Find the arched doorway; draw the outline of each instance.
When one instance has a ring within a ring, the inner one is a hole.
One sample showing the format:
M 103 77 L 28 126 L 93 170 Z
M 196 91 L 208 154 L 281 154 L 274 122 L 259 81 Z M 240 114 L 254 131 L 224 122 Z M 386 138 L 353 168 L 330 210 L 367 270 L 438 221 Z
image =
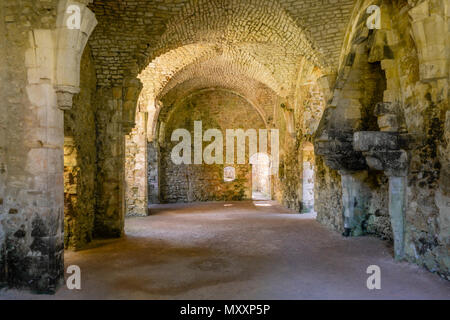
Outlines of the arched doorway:
M 265 153 L 257 153 L 252 155 L 250 159 L 250 163 L 252 166 L 252 200 L 271 200 L 271 193 L 270 166 L 270 161 L 269 156 Z
M 302 152 L 302 164 L 303 168 L 302 177 L 302 213 L 315 213 L 314 206 L 314 166 L 315 168 L 314 159 L 314 148 L 311 142 L 306 142 L 303 147 Z

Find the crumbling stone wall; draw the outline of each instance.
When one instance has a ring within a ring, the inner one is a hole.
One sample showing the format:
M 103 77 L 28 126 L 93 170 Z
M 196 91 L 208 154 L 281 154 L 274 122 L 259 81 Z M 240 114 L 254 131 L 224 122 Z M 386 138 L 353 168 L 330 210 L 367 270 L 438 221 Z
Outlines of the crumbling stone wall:
M 92 233 L 94 221 L 96 197 L 95 197 L 97 165 L 95 112 L 96 112 L 95 98 L 96 84 L 96 77 L 90 50 L 87 46 L 82 57 L 81 66 L 80 93 L 73 98 L 73 108 L 64 112 L 64 237 L 65 247 L 71 249 L 81 249 L 93 239 Z
M 405 251 L 408 259 L 424 266 L 431 271 L 436 272 L 450 280 L 450 197 L 450 162 L 449 141 L 450 131 L 449 120 L 450 116 L 449 105 L 449 52 L 450 42 L 449 37 L 449 1 L 421 1 L 409 12 L 409 16 L 401 9 L 408 5 L 400 1 L 395 8 L 392 19 L 394 28 L 401 34 L 412 34 L 412 37 L 405 37 L 401 42 L 395 57 L 395 62 L 398 66 L 398 80 L 401 90 L 401 107 L 408 132 L 415 137 L 415 146 L 411 148 L 408 178 Z
M 449 275 L 449 215 L 447 179 L 448 175 L 448 125 L 448 49 L 448 1 L 382 1 L 376 2 L 381 8 L 381 29 L 370 31 L 363 26 L 368 15 L 364 13 L 370 1 L 361 1 L 357 3 L 341 57 L 340 71 L 335 85 L 333 98 L 321 122 L 321 128 L 328 126 L 326 130 L 321 129 L 316 139 L 316 145 L 326 161 L 324 165 L 318 161 L 317 170 L 322 171 L 319 177 L 327 178 L 331 172 L 326 172 L 327 165 L 340 170 L 339 174 L 352 174 L 351 170 L 368 170 L 368 176 L 360 183 L 371 192 L 365 205 L 363 231 L 389 239 L 402 239 L 396 246 L 404 246 L 404 253 L 401 257 L 420 264 L 448 279 Z M 389 202 L 388 178 L 404 174 L 407 180 L 404 222 L 392 230 L 392 212 L 388 212 Z M 362 141 L 357 141 L 358 149 L 352 149 L 353 139 L 341 138 L 331 129 L 334 124 L 344 136 L 353 130 L 365 131 L 365 137 L 378 135 L 378 143 L 385 143 L 394 135 L 399 138 L 396 149 L 387 150 L 381 144 L 370 149 L 360 149 Z M 354 72 L 363 59 L 368 61 L 371 68 L 379 63 L 386 78 L 383 95 L 370 102 L 364 99 L 377 97 L 379 94 L 369 94 L 372 78 L 364 78 L 363 73 Z M 343 229 L 332 218 L 340 215 L 340 211 L 322 207 L 318 215 L 319 220 L 337 229 Z M 323 142 L 331 138 L 335 140 L 329 147 L 329 154 L 320 150 Z M 363 87 L 351 82 L 359 78 Z M 362 89 L 367 92 L 359 96 L 355 94 Z M 362 46 L 368 38 L 367 46 Z M 368 48 L 368 56 L 363 57 Z M 358 152 L 363 150 L 363 158 Z
M 221 90 L 208 90 L 195 93 L 185 99 L 178 105 L 174 106 L 164 130 L 165 141 L 161 148 L 160 192 L 162 201 L 173 202 L 179 202 L 227 200 L 242 200 L 251 198 L 251 168 L 250 164 L 242 165 L 234 165 L 236 172 L 236 180 L 231 182 L 223 182 L 223 170 L 226 165 L 215 164 L 209 165 L 205 164 L 199 165 L 174 165 L 171 159 L 172 148 L 178 143 L 170 141 L 173 130 L 180 128 L 184 128 L 190 131 L 193 139 L 193 132 L 194 121 L 202 121 L 203 131 L 210 129 L 221 129 L 224 139 L 224 161 L 225 159 L 225 130 L 241 128 L 245 130 L 252 128 L 256 130 L 265 128 L 264 123 L 253 107 L 245 100 L 233 93 Z M 203 145 L 204 149 L 209 143 L 204 141 Z M 248 164 L 248 151 L 246 157 Z
M 389 200 L 388 181 L 388 177 L 381 172 L 370 170 L 367 179 L 365 182 L 369 187 L 371 191 L 371 196 L 367 205 L 367 213 L 366 220 L 362 226 L 365 233 L 374 235 L 386 240 L 393 241 L 393 233 L 390 220 L 388 206 Z
M 369 131 L 379 131 L 377 120 L 374 112 L 376 103 L 383 100 L 383 93 L 386 88 L 386 81 L 384 73 L 378 61 L 370 61 L 371 54 L 374 50 L 373 38 L 364 33 L 367 28 L 363 22 L 368 18 L 364 15 L 360 19 L 358 25 L 360 26 L 353 41 L 353 51 L 347 55 L 344 68 L 339 75 L 335 90 L 340 90 L 340 94 L 335 94 L 333 103 L 337 105 L 335 116 L 337 124 L 334 134 L 343 138 L 346 134 L 346 128 L 354 126 L 354 130 Z M 388 205 L 386 194 L 388 183 L 382 172 L 370 169 L 361 183 L 371 190 L 370 195 L 363 206 L 364 216 L 355 234 L 371 233 L 380 235 L 385 238 L 392 239 L 392 234 L 389 217 L 386 209 Z M 336 192 L 336 188 L 341 189 L 340 183 L 342 182 L 337 171 L 327 167 L 325 163 L 321 161 L 318 169 L 318 175 L 322 176 L 321 187 L 318 191 L 319 195 L 319 205 L 323 208 L 318 215 L 318 219 L 332 228 L 342 231 L 343 227 L 338 224 L 344 220 L 335 216 L 342 214 L 336 208 L 343 208 L 341 203 L 329 195 Z M 349 154 L 347 158 L 349 162 L 358 162 L 358 156 Z M 323 175 L 329 175 L 329 181 L 333 186 L 324 185 Z M 332 210 L 333 206 L 329 208 L 330 200 L 336 209 Z M 338 159 L 339 166 L 345 161 Z M 347 173 L 344 167 L 340 167 L 343 171 Z M 344 122 L 353 123 L 348 126 Z M 342 191 L 336 193 L 342 195 Z

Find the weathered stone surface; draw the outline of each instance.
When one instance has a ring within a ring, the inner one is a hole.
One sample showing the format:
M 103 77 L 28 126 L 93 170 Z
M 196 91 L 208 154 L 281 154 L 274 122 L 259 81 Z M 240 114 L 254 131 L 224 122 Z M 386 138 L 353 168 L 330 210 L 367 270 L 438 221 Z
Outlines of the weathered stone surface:
M 441 220 L 445 225 L 450 211 L 448 206 L 443 206 L 442 199 L 448 199 L 448 192 L 442 193 L 442 186 L 447 185 L 442 180 L 448 167 L 448 155 L 437 150 L 446 150 L 448 143 L 444 138 L 446 130 L 445 123 L 445 111 L 448 107 L 448 68 L 443 66 L 441 61 L 448 60 L 448 51 L 444 52 L 438 49 L 444 42 L 448 46 L 448 31 L 426 34 L 448 19 L 445 1 L 422 1 L 419 5 L 402 3 L 394 5 L 383 3 L 382 12 L 384 20 L 388 22 L 379 30 L 374 31 L 375 37 L 370 43 L 372 47 L 367 62 L 376 63 L 380 60 L 385 79 L 386 89 L 381 98 L 376 94 L 372 94 L 379 102 L 374 109 L 368 107 L 359 120 L 348 122 L 348 115 L 339 111 L 339 105 L 348 106 L 348 101 L 343 100 L 345 88 L 362 90 L 354 80 L 364 76 L 361 67 L 365 63 L 362 49 L 354 51 L 356 44 L 360 46 L 364 44 L 365 38 L 370 40 L 370 33 L 365 34 L 356 27 L 348 37 L 350 44 L 354 38 L 353 46 L 344 43 L 343 56 L 352 57 L 341 71 L 330 107 L 332 107 L 322 120 L 316 140 L 316 151 L 325 156 L 327 163 L 338 168 L 346 162 L 345 158 L 337 159 L 335 153 L 342 149 L 351 154 L 354 150 L 364 153 L 368 166 L 382 171 L 389 176 L 407 176 L 407 198 L 404 210 L 405 218 L 403 225 L 405 229 L 404 245 L 406 258 L 419 263 L 449 279 L 448 255 L 441 253 L 449 250 L 450 233 L 446 227 L 438 230 L 437 225 Z M 378 188 L 371 187 L 372 198 L 368 209 L 375 214 L 370 214 L 367 223 L 367 231 L 389 238 L 390 224 L 385 214 L 386 198 L 386 190 L 387 179 L 381 180 L 378 176 L 377 181 Z M 354 144 L 339 149 L 343 140 L 338 138 L 334 129 L 339 122 L 342 130 L 345 126 L 355 129 L 365 127 L 364 131 L 381 131 L 356 133 Z M 366 2 L 360 0 L 355 10 L 364 10 Z M 412 31 L 414 39 L 398 37 Z M 408 9 L 412 20 L 412 27 L 409 23 Z M 373 117 L 377 117 L 377 124 L 373 122 Z M 430 27 L 426 32 L 425 23 Z M 378 32 L 383 32 L 383 36 L 378 36 Z M 432 55 L 430 50 L 436 50 Z
M 96 196 L 97 196 L 93 235 L 100 238 L 115 237 L 119 237 L 123 235 L 124 222 L 125 212 L 124 213 L 125 189 L 124 180 L 125 138 L 122 124 L 123 119 L 122 112 L 123 103 L 122 96 L 114 96 L 115 89 L 109 88 L 104 88 L 96 91 L 96 120 L 97 169 Z
M 56 9 L 56 1 L 25 1 L 20 3 L 3 1 L 0 3 L 2 15 L 0 23 L 0 58 L 2 62 L 1 72 L 0 137 L 0 232 L 0 283 L 13 287 L 27 287 L 39 292 L 54 292 L 63 277 L 63 265 L 62 261 L 63 247 L 62 147 L 63 135 L 63 114 L 56 106 L 56 95 L 50 83 L 34 77 L 33 71 L 39 70 L 39 75 L 50 80 L 52 75 L 46 73 L 54 69 L 52 65 L 48 66 L 41 60 L 32 66 L 25 54 L 35 42 L 30 42 L 30 36 L 34 28 L 51 29 L 55 23 Z
M 65 205 L 64 215 L 65 225 L 64 236 L 66 248 L 75 249 L 81 249 L 93 238 L 92 233 L 94 221 L 96 201 L 95 190 L 97 167 L 96 131 L 95 116 L 96 109 L 95 100 L 96 78 L 89 48 L 84 53 L 81 62 L 81 69 L 80 94 L 74 96 L 72 109 L 64 111 L 64 196 Z

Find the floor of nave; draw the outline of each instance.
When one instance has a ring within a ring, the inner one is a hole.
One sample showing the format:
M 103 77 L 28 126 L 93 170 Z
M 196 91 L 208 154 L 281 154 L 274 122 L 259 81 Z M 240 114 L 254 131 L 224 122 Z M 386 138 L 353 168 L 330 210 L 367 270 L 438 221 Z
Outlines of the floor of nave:
M 374 237 L 345 238 L 319 224 L 312 215 L 295 214 L 272 201 L 247 201 L 241 202 L 154 205 L 151 209 L 152 215 L 148 217 L 126 218 L 126 238 L 114 240 L 95 241 L 89 249 L 77 252 L 65 252 L 66 269 L 69 265 L 78 265 L 81 269 L 82 290 L 69 290 L 64 286 L 54 296 L 29 294 L 12 290 L 0 292 L 0 299 L 28 298 L 43 299 L 265 299 L 450 299 L 450 287 L 448 282 L 415 265 L 403 262 L 397 264 L 393 259 L 391 246 L 386 242 Z M 381 269 L 381 290 L 369 290 L 365 284 L 370 275 L 365 272 L 369 265 L 378 265 Z

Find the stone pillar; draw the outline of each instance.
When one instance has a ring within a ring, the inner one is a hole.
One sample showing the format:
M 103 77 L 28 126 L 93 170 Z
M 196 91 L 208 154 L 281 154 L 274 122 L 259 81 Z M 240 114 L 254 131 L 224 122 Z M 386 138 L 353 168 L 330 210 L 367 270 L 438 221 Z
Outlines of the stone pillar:
M 406 188 L 407 178 L 404 176 L 394 176 L 390 175 L 389 178 L 389 212 L 394 238 L 394 254 L 396 260 L 401 260 L 404 256 L 404 236 L 405 232 L 404 228 L 405 224 L 406 198 Z
M 23 286 L 26 280 L 33 290 L 40 292 L 53 292 L 63 279 L 64 272 L 63 255 L 64 242 L 63 233 L 64 200 L 63 195 L 64 190 L 63 175 L 63 155 L 64 133 L 63 111 L 58 108 L 56 94 L 51 84 L 28 80 L 27 93 L 30 104 L 35 107 L 35 113 L 31 112 L 28 116 L 29 122 L 35 116 L 39 119 L 35 127 L 29 127 L 27 140 L 30 144 L 27 154 L 25 169 L 33 182 L 14 195 L 15 201 L 21 202 L 28 198 L 29 203 L 34 205 L 20 208 L 15 206 L 8 212 L 24 213 L 31 221 L 31 225 L 26 226 L 24 233 L 30 232 L 31 238 L 30 253 L 24 248 L 20 251 L 8 252 L 8 273 L 9 280 L 15 278 L 12 285 Z M 28 269 L 26 274 L 19 274 L 22 263 Z M 10 173 L 14 172 L 13 168 L 10 168 Z M 11 174 L 9 178 L 15 179 Z
M 126 199 L 125 154 L 125 136 L 129 134 L 135 125 L 135 118 L 137 102 L 139 94 L 142 88 L 142 84 L 139 79 L 130 77 L 124 80 L 122 86 L 118 86 L 111 88 L 105 88 L 99 89 L 97 93 L 98 97 L 99 105 L 97 109 L 98 155 L 98 196 L 97 209 L 94 226 L 94 236 L 102 238 L 121 237 L 123 234 L 126 209 Z
M 377 170 L 383 170 L 389 178 L 389 210 L 394 239 L 395 260 L 401 260 L 404 256 L 405 213 L 406 209 L 406 196 L 408 163 L 408 153 L 403 149 L 407 148 L 411 138 L 407 135 L 394 132 L 378 132 L 356 132 L 354 135 L 354 143 L 355 149 L 363 153 L 370 168 Z M 397 122 L 392 121 L 394 125 Z
M 115 87 L 113 88 L 102 88 L 97 90 L 97 97 L 98 103 L 96 116 L 97 120 L 97 200 L 93 236 L 99 238 L 108 238 L 121 237 L 123 234 L 124 220 L 124 194 L 123 190 L 124 180 L 124 145 L 125 141 L 122 116 L 122 87 Z
M 71 95 L 79 91 L 79 64 L 84 47 L 96 23 L 95 17 L 84 4 L 72 1 L 59 1 L 57 11 L 56 29 L 28 29 L 28 43 L 24 44 L 26 51 L 15 56 L 22 65 L 16 66 L 20 71 L 14 70 L 10 81 L 20 86 L 24 85 L 25 96 L 20 100 L 21 89 L 14 93 L 17 98 L 7 101 L 17 103 L 17 108 L 4 110 L 8 113 L 7 147 L 3 160 L 1 157 L 4 150 L 0 150 L 0 175 L 6 172 L 7 178 L 0 189 L 5 196 L 0 195 L 0 213 L 5 213 L 2 225 L 6 226 L 4 233 L 0 230 L 0 237 L 4 238 L 2 258 L 0 262 L 0 281 L 4 280 L 9 287 L 27 287 L 39 293 L 53 293 L 64 278 L 63 252 L 64 248 L 63 229 L 64 214 L 63 155 L 64 131 L 63 109 L 71 108 L 72 102 Z M 67 16 L 66 9 L 69 4 L 78 6 L 80 10 L 80 25 L 78 29 L 69 30 L 66 24 Z M 14 40 L 9 45 L 14 46 Z

